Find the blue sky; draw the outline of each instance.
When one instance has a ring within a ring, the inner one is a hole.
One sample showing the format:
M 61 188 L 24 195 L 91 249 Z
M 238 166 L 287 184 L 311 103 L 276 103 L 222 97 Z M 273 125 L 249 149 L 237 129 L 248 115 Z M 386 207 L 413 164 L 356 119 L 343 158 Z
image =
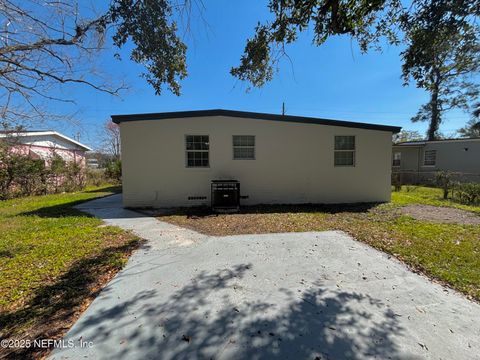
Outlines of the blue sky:
M 411 123 L 409 119 L 415 114 L 420 105 L 427 101 L 429 95 L 412 85 L 404 88 L 401 78 L 400 48 L 387 46 L 382 53 L 374 52 L 364 55 L 359 50 L 357 45 L 347 37 L 338 37 L 331 39 L 321 47 L 312 46 L 310 33 L 303 34 L 297 43 L 287 48 L 292 64 L 286 59 L 281 62 L 279 72 L 273 81 L 261 89 L 253 89 L 247 93 L 247 85 L 238 81 L 229 74 L 229 69 L 238 64 L 246 39 L 252 35 L 257 22 L 268 18 L 267 1 L 249 0 L 240 1 L 204 0 L 205 9 L 203 15 L 205 22 L 195 15 L 191 22 L 191 33 L 184 39 L 188 46 L 188 78 L 182 82 L 182 95 L 178 97 L 165 90 L 161 96 L 156 96 L 152 88 L 139 76 L 144 68 L 128 60 L 128 52 L 123 52 L 123 61 L 114 60 L 112 51 L 106 51 L 99 56 L 97 66 L 103 69 L 111 78 L 124 80 L 130 87 L 118 97 L 114 97 L 81 87 L 65 89 L 65 95 L 76 98 L 76 106 L 54 105 L 65 111 L 77 111 L 78 125 L 56 122 L 49 125 L 73 137 L 80 132 L 80 141 L 95 147 L 98 143 L 98 135 L 102 124 L 112 114 L 156 112 L 218 108 L 262 112 L 281 113 L 282 102 L 286 102 L 286 112 L 290 115 L 300 115 L 385 124 L 398 125 L 410 130 L 417 130 L 423 133 L 428 125 L 424 123 Z M 459 111 L 449 113 L 441 129 L 444 134 L 451 134 L 468 120 L 468 115 Z

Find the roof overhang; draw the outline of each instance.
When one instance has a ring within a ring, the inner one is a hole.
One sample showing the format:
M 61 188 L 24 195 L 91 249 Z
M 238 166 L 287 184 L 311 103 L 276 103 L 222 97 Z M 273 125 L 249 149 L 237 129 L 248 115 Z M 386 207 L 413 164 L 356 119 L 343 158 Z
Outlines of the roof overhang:
M 93 150 L 89 147 L 73 139 L 55 131 L 21 131 L 17 132 L 0 132 L 0 138 L 13 137 L 20 137 L 43 136 L 55 136 L 69 142 L 74 144 L 86 151 L 90 151 Z
M 455 139 L 445 139 L 426 141 L 428 140 L 414 141 L 410 141 L 398 143 L 393 145 L 393 146 L 398 147 L 419 147 L 427 145 L 426 144 L 435 143 L 439 143 L 460 142 L 465 142 L 480 141 L 480 138 L 457 138 Z
M 282 122 L 286 122 L 335 126 L 366 129 L 370 130 L 385 131 L 396 133 L 400 132 L 401 127 L 367 123 L 356 122 L 318 118 L 298 116 L 251 112 L 217 109 L 205 110 L 155 113 L 118 115 L 111 116 L 113 122 L 117 124 L 125 122 L 152 120 L 172 119 L 177 118 L 203 117 L 222 116 L 244 118 L 263 120 L 270 120 Z

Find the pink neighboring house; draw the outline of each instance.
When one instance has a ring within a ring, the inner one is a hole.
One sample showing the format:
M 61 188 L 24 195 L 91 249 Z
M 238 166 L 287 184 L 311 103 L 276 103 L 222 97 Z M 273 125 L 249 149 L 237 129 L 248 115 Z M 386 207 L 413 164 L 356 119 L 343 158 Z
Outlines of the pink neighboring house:
M 47 162 L 56 154 L 68 162 L 72 161 L 84 167 L 86 164 L 86 151 L 91 151 L 92 149 L 85 145 L 77 141 L 55 131 L 47 130 L 45 131 L 32 131 L 10 132 L 0 132 L 0 138 L 12 138 L 15 144 L 13 148 L 16 152 L 36 158 L 43 159 Z

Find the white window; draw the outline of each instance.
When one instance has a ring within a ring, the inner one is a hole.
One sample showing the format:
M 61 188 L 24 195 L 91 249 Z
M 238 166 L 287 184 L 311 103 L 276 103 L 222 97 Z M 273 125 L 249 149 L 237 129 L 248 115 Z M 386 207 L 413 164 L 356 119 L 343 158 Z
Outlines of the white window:
M 425 150 L 424 155 L 424 165 L 427 166 L 435 166 L 436 164 L 436 150 Z
M 335 136 L 334 153 L 334 166 L 355 166 L 355 136 Z
M 233 160 L 255 160 L 255 136 L 251 135 L 233 135 Z
M 185 139 L 186 141 L 186 167 L 209 167 L 209 135 L 186 135 Z
M 392 166 L 397 167 L 399 167 L 401 163 L 401 152 L 395 152 L 393 155 L 393 159 Z

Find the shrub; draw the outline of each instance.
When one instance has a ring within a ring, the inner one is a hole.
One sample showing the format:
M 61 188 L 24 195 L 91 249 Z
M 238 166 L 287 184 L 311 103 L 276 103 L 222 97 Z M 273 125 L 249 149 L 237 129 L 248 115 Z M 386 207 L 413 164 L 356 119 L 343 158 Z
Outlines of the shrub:
M 480 202 L 480 183 L 459 183 L 456 188 L 455 196 L 458 201 L 462 203 L 472 205 L 470 204 L 475 204 Z
M 109 182 L 104 169 L 97 169 L 87 168 L 86 173 L 86 184 L 88 185 L 95 186 L 99 186 L 105 184 Z
M 5 199 L 11 197 L 45 193 L 46 191 L 46 173 L 45 164 L 43 160 L 33 158 L 13 153 L 7 155 L 3 153 L 0 156 L 0 198 Z
M 121 177 L 122 171 L 121 164 L 121 160 L 113 160 L 107 164 L 105 171 L 105 173 L 108 179 L 115 182 L 121 182 Z
M 441 170 L 443 171 L 437 171 L 435 174 L 435 184 L 440 187 L 443 191 L 443 198 L 446 199 L 448 198 L 448 195 L 452 188 L 454 184 L 453 181 L 453 175 L 454 174 L 449 171 L 445 171 Z
M 400 173 L 392 173 L 392 184 L 394 187 L 394 191 L 400 191 L 402 186 L 401 175 Z
M 69 162 L 65 164 L 64 173 L 64 180 L 62 185 L 64 191 L 69 192 L 77 191 L 83 189 L 85 185 L 85 178 L 84 173 L 81 166 L 77 163 L 73 162 Z
M 82 189 L 85 185 L 85 177 L 83 169 L 78 163 L 70 162 L 66 162 L 60 156 L 55 155 L 47 161 L 18 153 L 14 151 L 3 143 L 0 143 L 0 199 L 4 199 L 22 196 L 45 194 L 50 192 L 71 191 L 76 191 Z

